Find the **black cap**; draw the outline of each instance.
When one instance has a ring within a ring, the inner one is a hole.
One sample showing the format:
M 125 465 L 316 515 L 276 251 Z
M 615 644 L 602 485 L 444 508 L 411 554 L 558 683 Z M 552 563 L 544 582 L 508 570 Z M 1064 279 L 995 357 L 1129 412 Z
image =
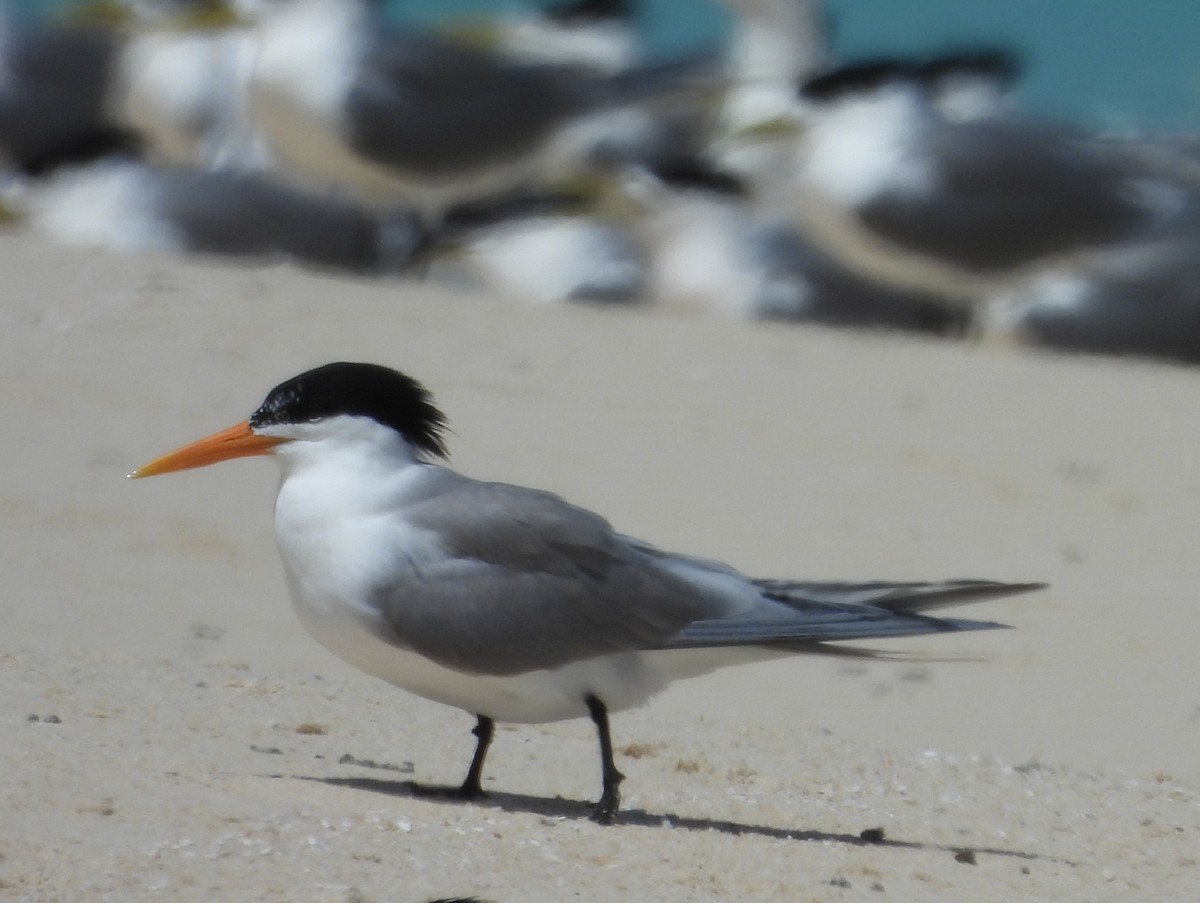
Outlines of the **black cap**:
M 416 450 L 444 458 L 447 453 L 442 436 L 446 422 L 444 415 L 434 406 L 430 393 L 416 380 L 402 373 L 377 364 L 336 362 L 308 371 L 286 381 L 274 388 L 250 418 L 252 428 L 282 424 L 309 423 L 340 415 L 368 417 L 395 430 Z
M 913 68 L 910 62 L 893 58 L 877 58 L 832 69 L 812 78 L 801 84 L 799 91 L 802 98 L 816 102 L 833 101 L 856 94 L 872 93 L 887 85 L 913 81 Z

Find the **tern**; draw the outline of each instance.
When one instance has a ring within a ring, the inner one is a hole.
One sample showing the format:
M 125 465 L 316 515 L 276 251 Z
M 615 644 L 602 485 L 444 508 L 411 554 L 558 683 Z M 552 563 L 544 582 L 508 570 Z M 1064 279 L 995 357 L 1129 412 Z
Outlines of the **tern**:
M 352 190 L 365 202 L 386 204 L 415 198 L 439 211 L 449 204 L 523 184 L 531 177 L 573 172 L 577 159 L 566 133 L 592 115 L 706 87 L 712 55 L 703 52 L 685 59 L 648 64 L 614 75 L 602 75 L 571 65 L 528 63 L 449 41 L 422 30 L 392 26 L 375 0 L 265 0 L 249 91 L 251 113 L 282 164 L 307 179 Z
M 1043 275 L 1022 292 L 996 299 L 984 329 L 1034 345 L 1070 351 L 1139 356 L 1192 364 L 1200 362 L 1200 237 L 1185 235 L 1172 240 L 1113 249 L 1098 265 L 1083 269 L 1064 269 Z
M 470 478 L 437 463 L 448 454 L 443 436 L 447 421 L 424 386 L 405 374 L 380 365 L 340 362 L 313 369 L 278 385 L 247 420 L 160 457 L 130 474 L 137 478 L 198 467 L 237 457 L 272 454 L 283 468 L 275 509 L 276 535 L 293 603 L 304 626 L 326 648 L 352 665 L 399 687 L 476 715 L 476 750 L 462 786 L 439 791 L 468 799 L 482 796 L 481 774 L 496 721 L 535 723 L 589 716 L 597 727 L 602 761 L 602 794 L 591 818 L 609 824 L 618 810 L 620 775 L 613 758 L 608 712 L 640 705 L 674 679 L 796 652 L 877 656 L 877 651 L 826 645 L 838 641 L 993 628 L 1005 625 L 930 616 L 928 610 L 1041 588 L 1041 584 L 961 580 L 927 583 L 837 583 L 753 579 L 722 563 L 667 552 L 614 530 L 604 518 L 548 492 Z
M 103 29 L 78 26 L 54 27 L 18 11 L 12 3 L 0 2 L 0 165 L 26 173 L 38 173 L 66 161 L 127 147 L 132 139 L 109 115 L 104 106 L 119 44 L 114 34 Z
M 413 210 L 370 211 L 343 200 L 306 193 L 265 175 L 228 169 L 203 170 L 176 166 L 155 166 L 127 159 L 104 159 L 86 166 L 65 167 L 8 194 L 15 212 L 25 216 L 34 229 L 66 243 L 125 251 L 171 251 L 248 258 L 293 260 L 316 267 L 363 274 L 398 274 L 415 269 L 426 260 L 435 238 Z
M 803 228 L 842 258 L 878 280 L 969 300 L 986 298 L 1062 261 L 1100 254 L 1114 245 L 1166 236 L 1195 226 L 1198 204 L 1194 186 L 1119 153 L 1080 129 L 1004 111 L 999 100 L 982 106 L 948 83 L 940 63 L 925 71 L 903 60 L 878 60 L 835 69 L 803 83 L 796 114 L 807 125 L 797 145 L 794 213 Z
M 658 302 L 708 307 L 718 312 L 759 319 L 807 321 L 842 326 L 903 329 L 942 335 L 962 335 L 969 327 L 968 312 L 935 295 L 875 281 L 846 266 L 800 233 L 789 221 L 765 216 L 750 204 L 746 181 L 695 158 L 680 158 L 630 175 L 627 191 L 642 206 L 641 231 L 652 258 L 652 290 Z

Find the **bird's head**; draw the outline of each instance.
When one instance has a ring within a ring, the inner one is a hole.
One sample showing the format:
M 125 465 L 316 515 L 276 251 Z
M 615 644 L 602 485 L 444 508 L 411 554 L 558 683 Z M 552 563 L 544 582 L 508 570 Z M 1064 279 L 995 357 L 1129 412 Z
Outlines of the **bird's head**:
M 205 466 L 234 458 L 275 453 L 290 443 L 311 443 L 334 439 L 357 426 L 377 436 L 400 437 L 415 456 L 445 457 L 444 435 L 445 419 L 424 387 L 412 377 L 376 364 L 337 362 L 308 371 L 276 386 L 248 420 L 189 444 L 147 463 L 129 475 L 134 479 Z

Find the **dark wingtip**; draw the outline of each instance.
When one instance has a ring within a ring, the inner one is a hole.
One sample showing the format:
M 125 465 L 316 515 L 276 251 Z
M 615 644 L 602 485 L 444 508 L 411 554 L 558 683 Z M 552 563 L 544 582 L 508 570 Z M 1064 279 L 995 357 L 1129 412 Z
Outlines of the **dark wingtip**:
M 955 632 L 989 630 L 1003 629 L 1007 630 L 1016 629 L 1013 625 L 995 622 L 971 620 L 967 619 L 939 618 L 934 619 L 941 630 L 947 632 Z
M 940 582 L 937 588 L 890 600 L 882 600 L 875 603 L 878 607 L 895 612 L 921 613 L 943 608 L 977 603 L 1036 591 L 1047 588 L 1048 584 L 1039 582 L 1010 583 L 995 581 L 971 579 L 955 579 Z
M 1050 584 L 1046 582 L 1024 582 L 1022 583 L 996 583 L 995 585 L 998 589 L 1003 588 L 1007 594 L 1018 594 L 1040 590 L 1049 588 Z

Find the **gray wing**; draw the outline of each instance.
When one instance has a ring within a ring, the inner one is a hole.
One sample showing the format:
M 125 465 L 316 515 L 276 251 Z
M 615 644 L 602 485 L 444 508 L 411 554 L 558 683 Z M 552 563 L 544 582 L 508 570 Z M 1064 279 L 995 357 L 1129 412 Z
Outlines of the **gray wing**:
M 447 557 L 419 567 L 419 574 L 400 585 L 382 588 L 375 600 L 394 644 L 413 649 L 443 665 L 467 672 L 505 675 L 560 666 L 570 662 L 610 653 L 661 646 L 690 622 L 719 613 L 721 602 L 707 598 L 690 583 L 653 564 L 654 560 L 613 532 L 605 520 L 547 493 L 500 484 L 468 481 L 411 508 L 409 518 L 416 527 L 440 532 Z
M 418 573 L 399 584 L 381 587 L 375 599 L 389 643 L 414 650 L 444 666 L 470 673 L 505 675 L 559 667 L 571 662 L 622 651 L 743 646 L 819 651 L 822 642 L 998 627 L 991 623 L 936 618 L 919 613 L 926 609 L 1030 590 L 1037 585 L 971 581 L 846 584 L 751 580 L 722 563 L 672 554 L 614 532 L 606 521 L 551 494 L 501 484 L 464 481 L 411 506 L 407 515 L 415 527 L 438 532 L 446 555 L 426 563 L 412 562 Z
M 176 229 L 190 250 L 227 255 L 285 255 L 316 263 L 358 270 L 366 269 L 370 258 L 371 224 L 363 213 L 347 203 L 311 196 L 257 175 L 228 170 L 205 171 L 163 167 L 144 169 L 144 174 L 153 189 L 160 215 Z
M 939 175 L 937 188 L 928 194 L 888 193 L 865 206 L 859 213 L 865 226 L 902 247 L 979 271 L 1001 270 L 1029 263 L 1042 257 L 1117 240 L 1150 223 L 1152 217 L 1130 172 L 1097 155 L 1083 138 L 1067 130 L 1021 121 L 997 119 L 938 127 L 930 133 L 928 149 Z
M 169 167 L 145 167 L 141 170 L 154 196 L 159 215 L 176 230 L 189 250 L 233 256 L 287 256 L 314 265 L 369 273 L 386 267 L 395 271 L 418 262 L 428 237 L 416 215 L 397 210 L 377 220 L 356 206 L 338 199 L 314 196 L 260 175 L 229 170 L 203 171 Z
M 1035 294 L 1017 315 L 1018 331 L 1028 342 L 1070 350 L 1115 354 L 1134 354 L 1192 363 L 1200 362 L 1200 241 L 1191 238 L 1162 247 L 1151 247 L 1129 259 L 1129 255 L 1111 255 L 1102 266 L 1087 274 L 1086 290 L 1081 303 L 1067 306 L 1057 302 L 1053 290 L 1041 298 Z
M 700 52 L 677 59 L 648 64 L 611 76 L 602 76 L 568 65 L 518 63 L 416 31 L 388 29 L 374 34 L 360 62 L 361 69 L 348 94 L 345 113 L 349 143 L 357 152 L 373 160 L 417 176 L 434 177 L 508 161 L 536 148 L 556 129 L 569 119 L 598 109 L 634 103 L 671 92 L 706 88 L 715 61 L 712 53 Z
M 360 62 L 361 70 L 347 97 L 346 116 L 349 143 L 356 151 L 373 160 L 416 175 L 436 176 L 507 160 L 537 146 L 562 121 L 583 106 L 574 89 L 581 76 L 563 67 L 519 65 L 421 33 L 390 30 L 374 35 Z
M 971 313 L 964 307 L 947 303 L 944 297 L 875 281 L 849 268 L 800 234 L 789 224 L 769 224 L 757 230 L 750 238 L 752 252 L 771 277 L 758 297 L 757 315 L 765 318 L 798 319 L 840 326 L 859 326 L 909 330 L 939 335 L 958 336 L 967 333 Z M 793 286 L 804 287 L 807 291 L 796 291 Z
M 82 153 L 101 142 L 109 147 L 118 131 L 105 115 L 104 105 L 117 45 L 115 35 L 97 29 L 54 28 L 31 22 L 5 9 L 0 10 L 0 152 L 12 163 L 35 169 Z

